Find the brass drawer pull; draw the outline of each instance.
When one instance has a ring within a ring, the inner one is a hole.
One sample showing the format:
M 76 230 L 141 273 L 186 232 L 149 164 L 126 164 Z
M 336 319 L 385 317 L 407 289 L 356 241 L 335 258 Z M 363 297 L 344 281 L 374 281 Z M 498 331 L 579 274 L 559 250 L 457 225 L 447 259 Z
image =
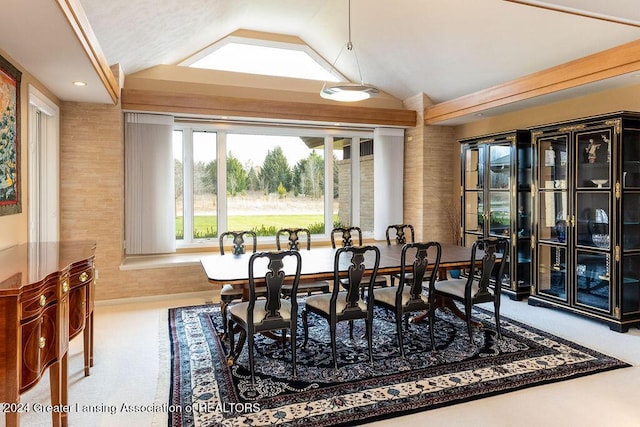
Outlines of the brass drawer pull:
M 40 307 L 44 307 L 46 305 L 47 299 L 45 295 L 41 295 L 39 299 L 39 303 Z
M 85 282 L 86 282 L 89 277 L 88 273 L 86 272 L 82 272 L 79 277 L 79 280 L 84 283 Z
M 65 280 L 62 285 L 62 289 L 63 293 L 65 293 L 69 291 L 69 284 L 68 280 Z
M 46 343 L 46 338 L 44 337 L 40 337 L 39 340 L 39 348 L 42 349 L 45 347 Z

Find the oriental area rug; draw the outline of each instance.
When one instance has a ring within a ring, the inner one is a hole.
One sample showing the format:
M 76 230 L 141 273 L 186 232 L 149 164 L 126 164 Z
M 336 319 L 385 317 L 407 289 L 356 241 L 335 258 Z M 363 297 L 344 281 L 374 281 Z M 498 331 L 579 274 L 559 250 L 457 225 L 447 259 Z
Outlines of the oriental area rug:
M 171 381 L 169 426 L 176 427 L 242 426 L 250 425 L 321 426 L 354 425 L 454 404 L 498 394 L 628 366 L 621 361 L 501 316 L 503 338 L 498 340 L 492 313 L 475 308 L 472 316 L 483 324 L 474 330 L 473 343 L 469 339 L 465 323 L 448 312 L 437 310 L 435 328 L 436 351 L 430 349 L 428 322 L 412 324 L 404 331 L 405 359 L 399 356 L 393 314 L 376 307 L 374 326 L 374 364 L 369 364 L 363 321 L 355 321 L 354 340 L 349 339 L 348 322 L 338 324 L 338 370 L 332 368 L 328 323 L 323 319 L 309 313 L 310 338 L 306 348 L 302 348 L 303 330 L 301 324 L 298 329 L 297 379 L 291 380 L 291 356 L 288 343 L 284 351 L 281 344 L 259 334 L 256 338 L 255 353 L 256 379 L 252 386 L 246 345 L 234 365 L 228 366 L 225 356 L 228 343 L 219 339 L 222 323 L 219 305 L 207 305 L 169 309 L 169 332 L 171 343 Z

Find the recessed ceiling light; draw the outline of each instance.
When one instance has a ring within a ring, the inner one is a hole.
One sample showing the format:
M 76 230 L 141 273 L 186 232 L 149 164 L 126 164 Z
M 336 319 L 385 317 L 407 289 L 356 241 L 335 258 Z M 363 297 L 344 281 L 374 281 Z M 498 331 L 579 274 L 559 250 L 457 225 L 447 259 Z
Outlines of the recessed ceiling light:
M 87 83 L 83 81 L 73 81 L 73 83 L 74 85 L 82 87 L 87 86 Z

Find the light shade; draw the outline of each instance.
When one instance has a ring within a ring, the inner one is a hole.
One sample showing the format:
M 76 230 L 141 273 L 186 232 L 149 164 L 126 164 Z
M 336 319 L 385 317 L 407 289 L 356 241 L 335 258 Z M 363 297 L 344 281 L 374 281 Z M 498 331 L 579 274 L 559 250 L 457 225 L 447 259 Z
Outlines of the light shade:
M 376 96 L 379 92 L 379 90 L 373 86 L 364 84 L 350 83 L 339 83 L 335 84 L 325 84 L 320 93 L 321 97 L 327 99 L 344 102 L 352 102 L 364 100 Z

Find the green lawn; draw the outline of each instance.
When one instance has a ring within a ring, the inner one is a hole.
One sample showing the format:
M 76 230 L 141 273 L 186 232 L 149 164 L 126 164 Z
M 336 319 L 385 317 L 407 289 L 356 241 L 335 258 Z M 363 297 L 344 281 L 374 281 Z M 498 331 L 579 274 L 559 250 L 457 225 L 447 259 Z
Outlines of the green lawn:
M 228 216 L 228 230 L 255 230 L 259 236 L 273 236 L 278 229 L 287 228 L 309 228 L 312 234 L 324 233 L 324 216 L 321 214 L 306 214 L 302 215 L 260 215 Z M 196 216 L 194 223 L 194 233 L 196 238 L 207 238 L 216 237 L 217 225 L 217 216 Z M 182 237 L 183 221 L 183 217 L 176 217 L 176 236 Z M 338 215 L 334 215 L 334 223 L 338 221 Z

